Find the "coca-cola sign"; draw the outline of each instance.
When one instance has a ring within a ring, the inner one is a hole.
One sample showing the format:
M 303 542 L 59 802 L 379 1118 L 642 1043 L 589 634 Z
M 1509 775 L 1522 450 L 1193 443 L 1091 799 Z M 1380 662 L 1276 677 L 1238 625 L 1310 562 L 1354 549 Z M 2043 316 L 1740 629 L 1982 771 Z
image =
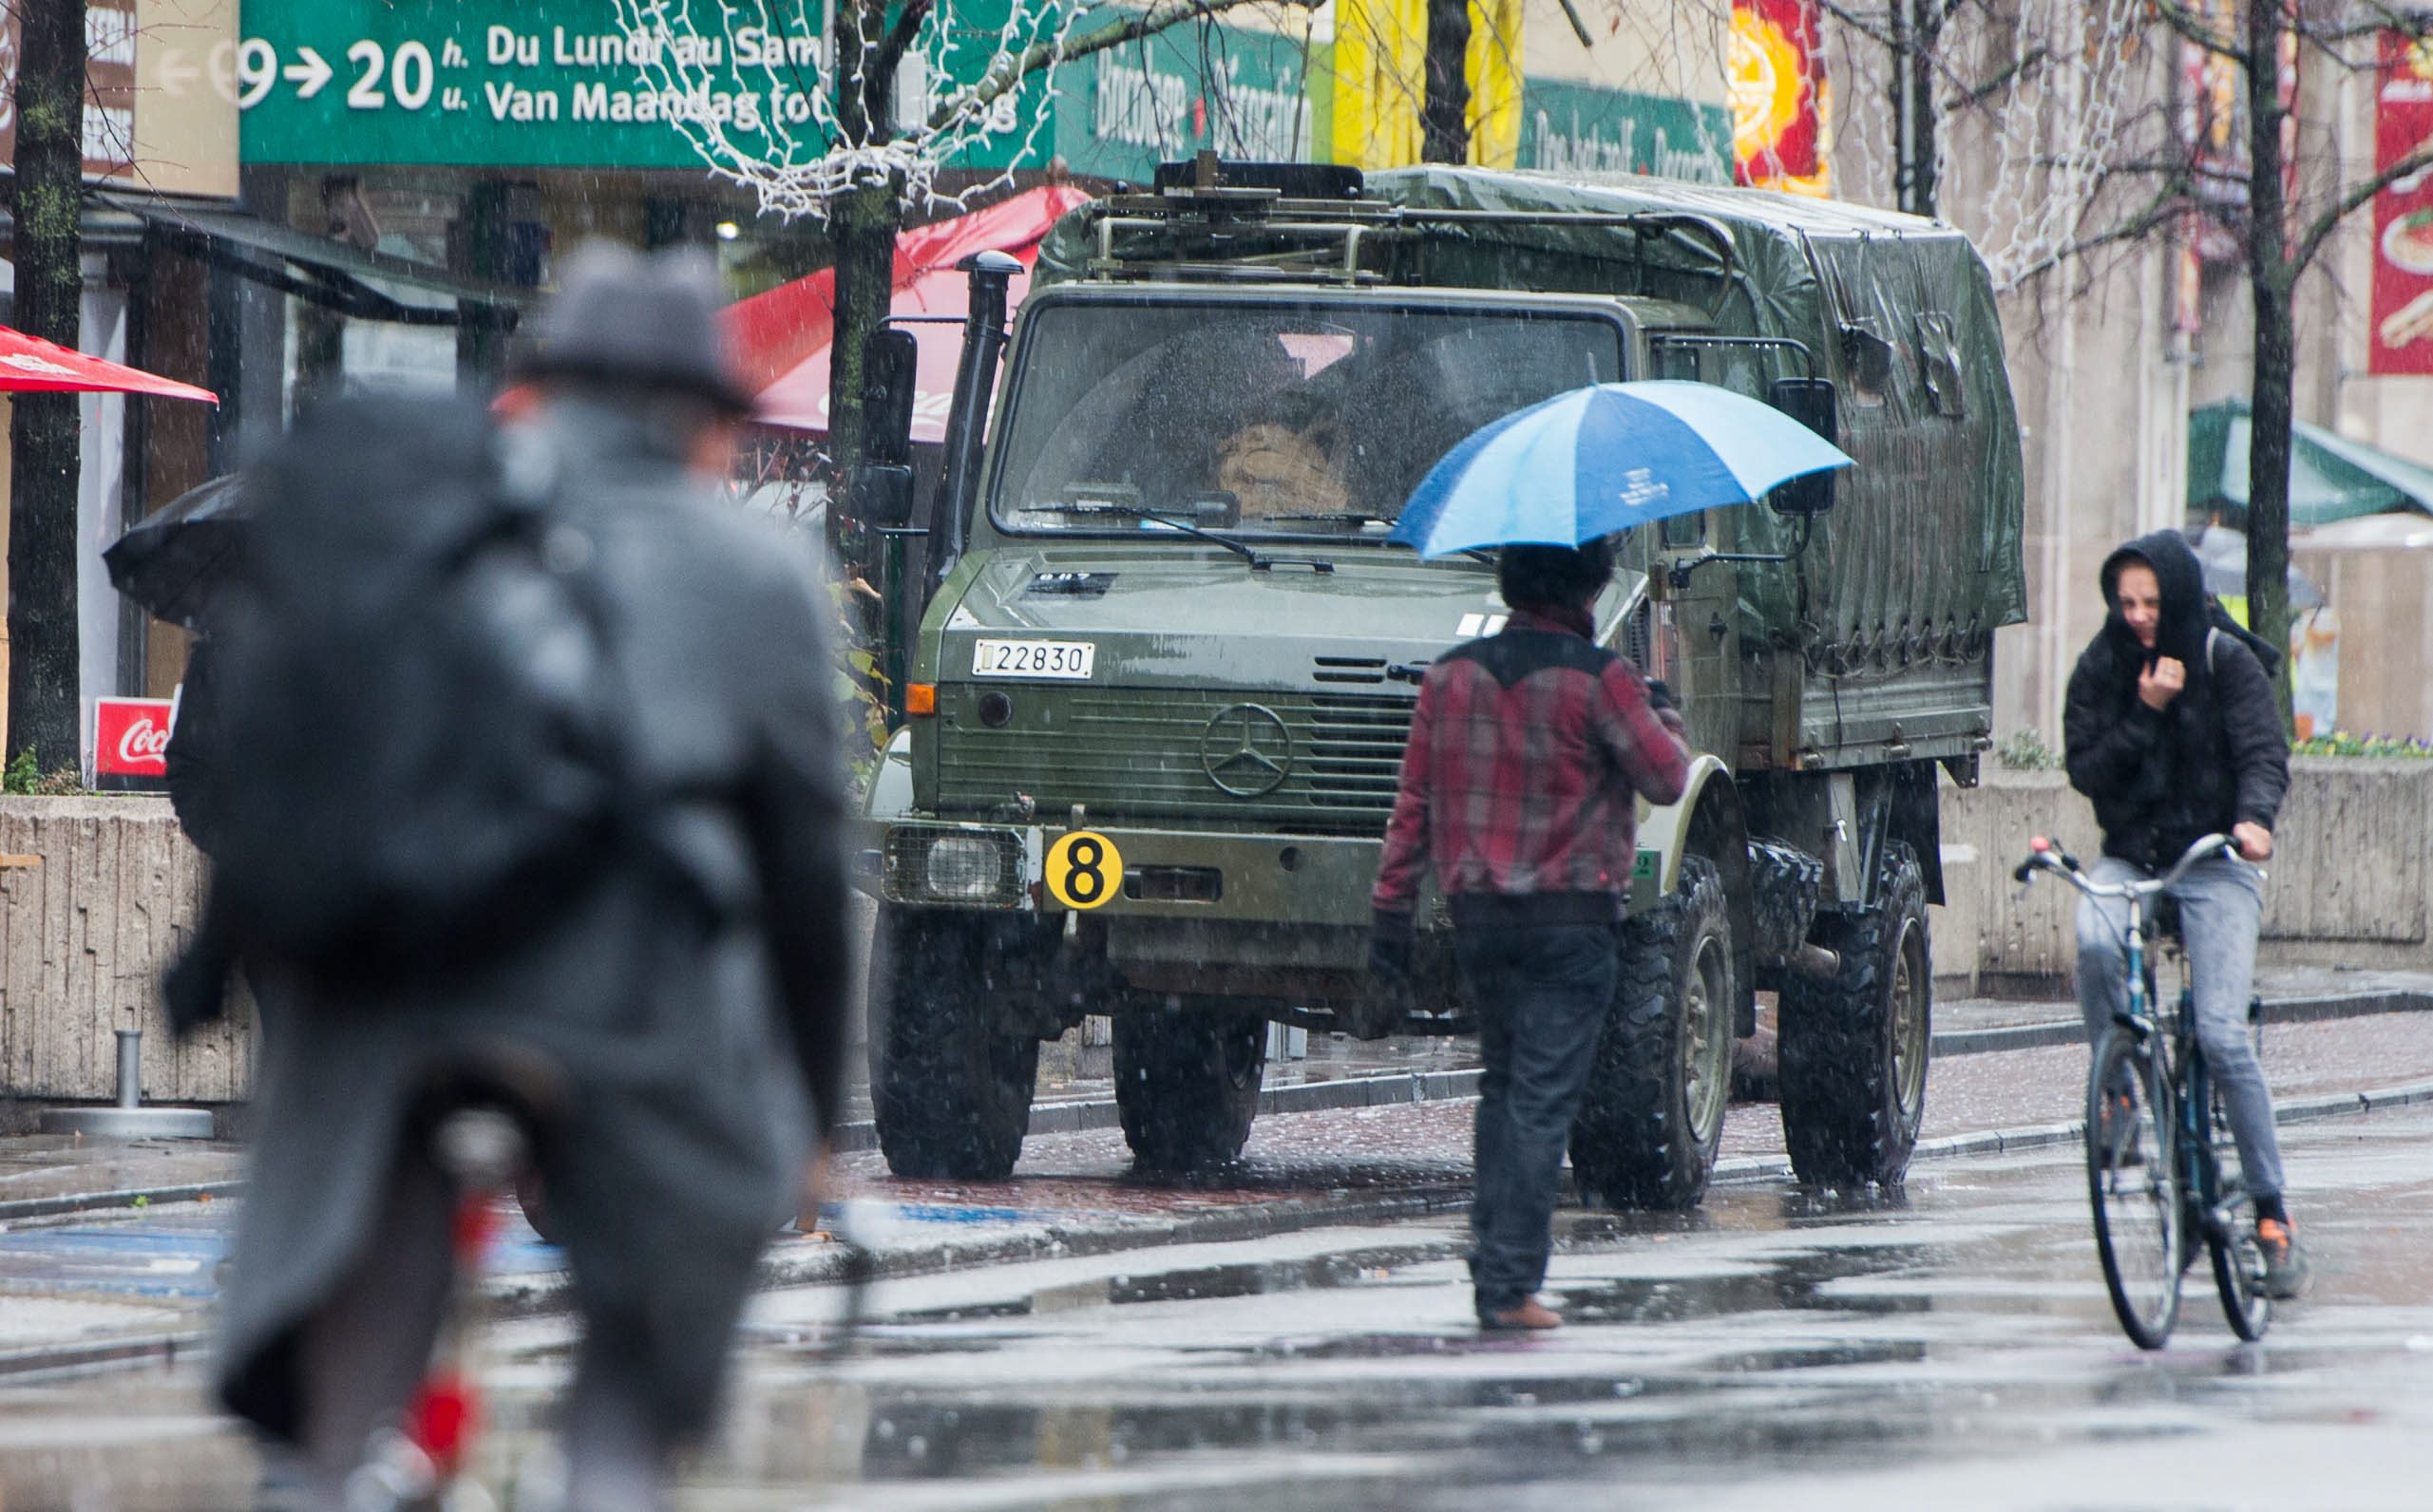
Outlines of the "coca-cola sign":
M 175 702 L 164 699 L 105 697 L 96 700 L 94 762 L 97 777 L 165 780 L 167 748 L 175 714 Z

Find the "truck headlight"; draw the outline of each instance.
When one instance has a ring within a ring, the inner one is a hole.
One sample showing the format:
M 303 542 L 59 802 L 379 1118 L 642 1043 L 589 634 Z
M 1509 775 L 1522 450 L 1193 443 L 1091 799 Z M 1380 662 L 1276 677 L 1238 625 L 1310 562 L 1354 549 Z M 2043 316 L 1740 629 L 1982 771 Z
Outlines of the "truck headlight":
M 999 891 L 1005 849 L 989 837 L 949 834 L 933 839 L 925 856 L 923 879 L 926 890 L 936 898 L 960 901 L 984 901 Z
M 1015 907 L 1023 898 L 1022 846 L 1019 832 L 986 830 L 931 830 L 915 827 L 896 831 L 887 840 L 883 893 L 893 901 L 950 903 L 995 907 Z

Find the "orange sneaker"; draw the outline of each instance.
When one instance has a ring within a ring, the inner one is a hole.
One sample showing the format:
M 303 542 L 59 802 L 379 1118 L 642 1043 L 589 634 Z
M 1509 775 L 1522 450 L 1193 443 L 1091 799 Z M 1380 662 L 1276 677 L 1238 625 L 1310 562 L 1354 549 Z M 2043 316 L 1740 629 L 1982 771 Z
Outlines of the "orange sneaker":
M 2261 1219 L 2256 1223 L 2257 1239 L 2266 1266 L 2263 1288 L 2267 1295 L 2278 1301 L 2297 1297 L 2304 1290 L 2309 1276 L 2309 1268 L 2296 1239 L 2293 1223 L 2282 1219 Z

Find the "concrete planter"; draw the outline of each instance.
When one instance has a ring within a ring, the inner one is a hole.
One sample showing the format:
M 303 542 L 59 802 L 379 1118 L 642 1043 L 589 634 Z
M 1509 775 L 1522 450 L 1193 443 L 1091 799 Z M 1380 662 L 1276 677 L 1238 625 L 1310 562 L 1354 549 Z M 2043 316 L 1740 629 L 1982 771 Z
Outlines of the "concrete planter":
M 167 801 L 157 797 L 0 798 L 0 853 L 39 857 L 38 866 L 0 871 L 0 1105 L 110 1099 L 115 1093 L 116 1029 L 143 1030 L 143 1091 L 147 1102 L 226 1103 L 245 1099 L 252 1086 L 254 1028 L 249 1009 L 181 1043 L 168 1032 L 159 999 L 159 975 L 182 946 L 199 911 L 204 862 L 181 833 Z
M 2433 849 L 2433 761 L 2297 758 L 2267 873 L 2264 956 L 2285 964 L 2346 965 L 2381 970 L 2433 970 L 2433 940 L 2427 940 L 2426 854 Z M 1941 807 L 1948 905 L 1932 918 L 1938 979 L 1949 987 L 2064 981 L 2073 968 L 2075 893 L 2043 880 L 2024 891 L 2010 875 L 2034 834 L 2048 834 L 2084 860 L 2100 853 L 2100 838 L 2090 807 L 2059 772 L 2012 772 L 1990 768 L 1977 789 L 1944 788 Z

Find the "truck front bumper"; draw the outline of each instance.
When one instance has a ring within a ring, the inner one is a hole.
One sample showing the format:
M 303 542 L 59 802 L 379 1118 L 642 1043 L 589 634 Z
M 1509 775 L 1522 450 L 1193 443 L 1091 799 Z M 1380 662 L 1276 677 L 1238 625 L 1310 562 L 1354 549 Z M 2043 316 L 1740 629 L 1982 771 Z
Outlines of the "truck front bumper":
M 1069 910 L 1046 884 L 1046 858 L 1069 826 L 997 824 L 898 817 L 870 823 L 855 870 L 860 886 L 884 901 L 908 906 L 998 910 L 1057 916 L 1079 911 L 1087 917 L 1309 926 L 1365 926 L 1382 842 L 1364 838 L 1250 835 L 1094 825 L 1087 829 L 1112 845 L 1119 874 L 1100 903 L 1087 910 Z

